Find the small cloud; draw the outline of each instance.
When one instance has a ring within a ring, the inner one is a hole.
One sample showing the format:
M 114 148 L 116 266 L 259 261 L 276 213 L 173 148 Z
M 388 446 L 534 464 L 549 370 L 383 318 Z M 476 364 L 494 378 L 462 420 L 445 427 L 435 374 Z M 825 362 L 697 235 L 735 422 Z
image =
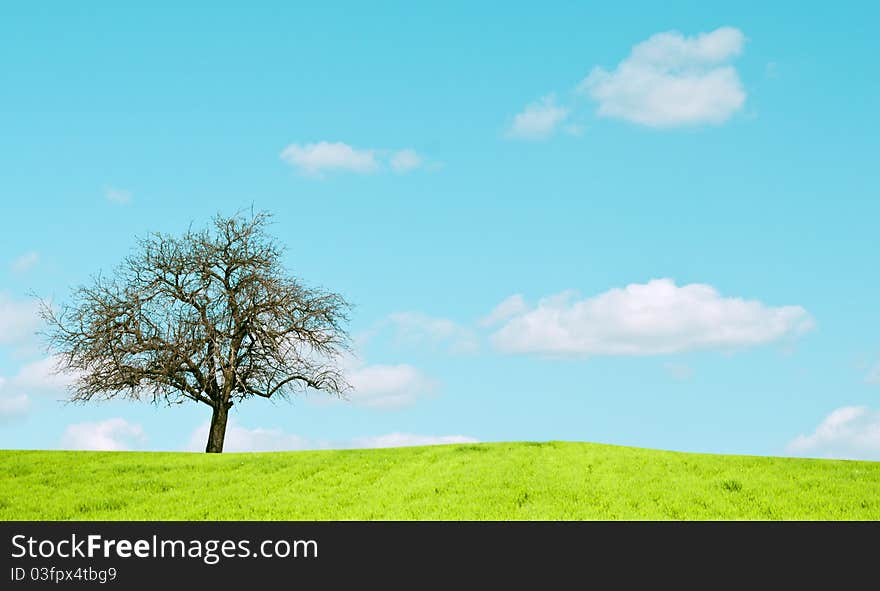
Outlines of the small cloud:
M 119 204 L 129 204 L 132 200 L 132 193 L 129 191 L 112 187 L 105 187 L 105 196 L 107 200 Z
M 778 65 L 775 61 L 771 61 L 766 64 L 765 69 L 765 77 L 771 79 L 778 78 Z
M 281 159 L 293 166 L 306 175 L 318 176 L 325 172 L 344 171 L 364 174 L 376 171 L 379 166 L 376 156 L 376 150 L 368 149 L 356 149 L 349 145 L 341 142 L 322 142 L 303 144 L 290 144 L 281 152 Z
M 721 124 L 743 107 L 746 97 L 737 70 L 726 63 L 742 53 L 746 35 L 734 27 L 723 27 L 711 32 L 687 37 L 676 31 L 658 33 L 633 47 L 631 53 L 611 72 L 596 66 L 579 87 L 579 92 L 588 95 L 598 102 L 598 116 L 616 118 L 647 126 L 661 128 L 700 124 Z
M 410 149 L 406 149 L 395 152 L 391 157 L 390 164 L 394 172 L 403 173 L 416 169 L 423 164 L 423 160 L 419 154 L 414 150 Z
M 880 384 L 880 361 L 871 368 L 869 370 L 865 378 L 865 381 L 867 384 L 876 385 Z
M 147 440 L 140 425 L 130 423 L 123 418 L 113 418 L 103 421 L 78 423 L 69 425 L 62 436 L 60 448 L 71 450 L 121 451 L 131 449 L 131 445 Z
M 545 139 L 552 135 L 569 114 L 569 109 L 556 104 L 555 95 L 550 94 L 529 105 L 521 112 L 515 115 L 512 123 L 506 134 L 510 138 L 533 140 Z
M 664 370 L 674 379 L 678 381 L 685 381 L 692 378 L 694 374 L 693 368 L 685 364 L 668 362 L 664 364 Z
M 33 250 L 20 256 L 13 262 L 11 267 L 13 272 L 18 273 L 23 273 L 34 267 L 39 261 L 39 254 Z
M 479 347 L 476 336 L 473 331 L 449 319 L 431 316 L 418 312 L 398 312 L 390 315 L 388 320 L 394 329 L 395 337 L 399 340 L 415 344 L 445 344 L 452 353 L 468 353 L 475 352 Z
M 414 150 L 409 148 L 395 151 L 380 149 L 358 149 L 341 142 L 322 142 L 302 144 L 290 144 L 280 154 L 281 159 L 297 169 L 301 174 L 321 178 L 325 173 L 342 172 L 368 174 L 376 172 L 389 166 L 394 172 L 402 174 L 426 166 L 425 159 Z M 436 168 L 436 163 L 428 163 L 428 168 Z
M 850 406 L 839 408 L 831 412 L 810 435 L 800 435 L 790 442 L 785 450 L 792 455 L 842 459 L 880 460 L 880 411 L 872 410 L 865 406 Z
M 450 435 L 442 436 L 420 435 L 396 432 L 381 436 L 356 438 L 352 440 L 353 447 L 364 448 L 382 448 L 439 445 L 452 444 L 479 443 L 478 439 L 472 437 L 461 435 Z

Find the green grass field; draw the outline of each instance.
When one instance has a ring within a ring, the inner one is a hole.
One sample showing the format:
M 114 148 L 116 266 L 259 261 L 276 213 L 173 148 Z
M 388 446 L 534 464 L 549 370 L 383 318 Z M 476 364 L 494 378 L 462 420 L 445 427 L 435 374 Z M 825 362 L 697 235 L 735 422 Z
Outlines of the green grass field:
M 755 519 L 880 519 L 880 462 L 841 461 L 691 454 L 583 443 L 550 442 L 546 443 L 501 443 L 385 449 L 208 455 L 183 453 L 0 451 L 0 520 L 430 520 Z

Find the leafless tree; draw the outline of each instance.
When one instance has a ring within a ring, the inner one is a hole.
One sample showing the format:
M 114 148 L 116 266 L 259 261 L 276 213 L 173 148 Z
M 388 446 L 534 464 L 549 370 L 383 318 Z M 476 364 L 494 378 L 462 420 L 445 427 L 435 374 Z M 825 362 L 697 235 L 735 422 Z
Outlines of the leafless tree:
M 125 258 L 112 277 L 95 276 L 90 285 L 74 289 L 70 303 L 56 311 L 48 302 L 41 301 L 41 315 L 47 324 L 46 341 L 59 357 L 59 370 L 78 376 L 70 388 L 72 402 L 116 397 L 174 404 L 192 400 L 212 407 L 212 418 L 205 452 L 222 453 L 229 409 L 248 397 L 273 398 L 312 388 L 343 396 L 348 386 L 339 367 L 340 356 L 350 347 L 344 327 L 350 306 L 339 294 L 307 287 L 286 273 L 280 263 L 282 250 L 265 231 L 270 215 L 260 213 L 228 217 L 217 215 L 206 230 L 186 232 L 181 238 L 157 233 L 139 241 L 135 253 Z

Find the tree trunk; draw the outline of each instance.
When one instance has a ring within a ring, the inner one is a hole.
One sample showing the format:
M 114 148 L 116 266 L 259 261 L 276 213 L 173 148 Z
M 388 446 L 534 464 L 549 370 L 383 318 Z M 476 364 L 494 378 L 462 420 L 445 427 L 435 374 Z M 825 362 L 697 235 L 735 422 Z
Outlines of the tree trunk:
M 211 421 L 206 449 L 206 453 L 222 453 L 223 449 L 229 407 L 220 401 L 213 409 L 212 419 Z

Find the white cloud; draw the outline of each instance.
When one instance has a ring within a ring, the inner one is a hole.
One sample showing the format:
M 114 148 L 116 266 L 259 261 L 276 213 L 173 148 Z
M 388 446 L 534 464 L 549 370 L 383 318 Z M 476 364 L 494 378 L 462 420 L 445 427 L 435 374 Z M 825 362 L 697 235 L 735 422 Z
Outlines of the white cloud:
M 346 376 L 352 387 L 349 397 L 352 404 L 377 409 L 397 409 L 413 405 L 420 399 L 432 396 L 437 391 L 437 384 L 416 368 L 408 364 L 386 365 L 377 364 L 355 366 L 348 371 Z
M 390 164 L 394 172 L 403 173 L 418 168 L 423 164 L 423 159 L 417 152 L 411 149 L 406 149 L 395 152 L 391 157 Z
M 711 32 L 688 37 L 674 31 L 659 33 L 634 46 L 629 56 L 611 73 L 597 66 L 580 85 L 579 90 L 589 95 L 598 102 L 598 116 L 618 118 L 653 127 L 668 127 L 705 123 L 720 124 L 728 119 L 743 106 L 746 96 L 736 69 L 726 63 L 742 52 L 746 36 L 736 28 L 723 27 Z
M 37 301 L 15 301 L 8 294 L 0 292 L 0 345 L 18 345 L 31 338 L 40 322 Z
M 433 397 L 439 391 L 439 384 L 414 366 L 405 363 L 395 364 L 369 364 L 354 354 L 345 354 L 334 361 L 351 387 L 345 394 L 345 402 L 352 405 L 380 410 L 395 410 L 410 406 L 422 399 Z M 320 393 L 308 392 L 309 400 L 318 405 L 344 403 L 340 399 Z
M 396 432 L 380 436 L 355 438 L 352 442 L 354 447 L 365 448 L 381 448 L 436 445 L 471 443 L 476 443 L 480 440 L 469 436 L 459 435 L 433 436 Z
M 485 327 L 495 325 L 514 316 L 521 314 L 527 310 L 528 306 L 521 294 L 515 294 L 505 299 L 500 303 L 487 315 L 480 320 L 480 325 Z
M 58 392 L 71 383 L 76 376 L 66 373 L 57 372 L 57 358 L 52 356 L 23 365 L 16 374 L 10 378 L 0 376 L 0 422 L 5 417 L 9 418 L 26 415 L 30 408 L 30 395 L 36 393 Z
M 556 104 L 555 96 L 551 94 L 543 97 L 538 101 L 530 104 L 521 112 L 514 116 L 513 122 L 507 132 L 507 136 L 513 138 L 532 140 L 544 139 L 550 136 L 569 115 L 569 109 Z
M 287 433 L 280 429 L 248 428 L 241 427 L 230 420 L 224 442 L 224 452 L 247 452 L 327 449 L 378 448 L 467 443 L 478 443 L 476 438 L 460 435 L 431 436 L 396 432 L 378 436 L 359 437 L 343 441 L 318 440 L 302 437 L 298 435 Z M 192 434 L 186 447 L 187 451 L 204 452 L 210 425 L 206 422 L 198 427 Z
M 686 381 L 693 377 L 694 371 L 692 367 L 686 364 L 668 362 L 663 365 L 664 370 L 674 379 L 678 381 Z
M 670 279 L 656 279 L 644 284 L 631 284 L 622 289 L 613 289 L 590 298 L 578 299 L 575 292 L 569 291 L 540 300 L 537 305 L 510 318 L 491 338 L 496 348 L 507 353 L 531 353 L 551 355 L 654 355 L 701 349 L 731 349 L 767 343 L 790 336 L 797 336 L 814 327 L 812 317 L 800 306 L 769 307 L 758 301 L 723 297 L 710 285 L 692 284 L 679 287 Z
M 30 407 L 30 402 L 27 396 L 22 394 L 16 395 L 10 395 L 0 391 L 0 423 L 26 415 Z
M 376 150 L 370 149 L 356 149 L 349 145 L 341 142 L 330 142 L 323 141 L 315 143 L 288 145 L 281 153 L 281 158 L 298 169 L 305 174 L 312 175 L 319 175 L 324 172 L 343 171 L 362 173 L 374 172 L 379 166 L 376 155 Z
M 111 187 L 105 187 L 105 196 L 107 200 L 119 204 L 127 204 L 131 202 L 132 198 L 132 193 L 127 190 Z
M 23 273 L 32 268 L 39 262 L 39 254 L 33 250 L 20 256 L 14 260 L 11 267 L 14 273 Z
M 573 123 L 563 126 L 563 130 L 569 135 L 579 137 L 585 133 L 586 127 L 582 124 Z
M 869 384 L 875 385 L 880 384 L 880 362 L 879 362 L 871 368 L 865 378 L 865 382 Z
M 15 394 L 8 392 L 6 386 L 9 381 L 4 378 L 0 377 L 0 423 L 5 422 L 23 416 L 28 412 L 30 405 L 28 397 L 23 394 Z
M 103 421 L 78 423 L 69 425 L 62 436 L 61 443 L 61 449 L 80 450 L 120 451 L 130 449 L 132 444 L 143 442 L 146 438 L 140 425 L 131 423 L 121 418 L 113 418 Z
M 60 390 L 73 383 L 77 376 L 75 374 L 59 372 L 58 357 L 54 356 L 47 357 L 24 365 L 12 380 L 12 384 L 21 389 L 32 391 L 39 391 Z
M 880 411 L 872 410 L 865 406 L 850 406 L 839 408 L 830 413 L 810 435 L 800 435 L 790 442 L 786 449 L 792 455 L 845 459 L 880 460 Z
M 290 144 L 279 154 L 282 160 L 293 166 L 305 175 L 321 177 L 326 173 L 337 172 L 349 172 L 363 174 L 372 173 L 389 166 L 393 171 L 402 174 L 424 166 L 424 158 L 414 150 L 409 148 L 395 151 L 380 149 L 358 149 L 342 142 L 322 142 L 302 144 Z
M 237 425 L 234 421 L 229 421 L 224 441 L 224 451 L 233 452 L 276 451 L 292 450 L 315 449 L 324 447 L 297 435 L 288 434 L 279 429 L 268 429 L 262 428 L 248 429 Z M 187 447 L 187 451 L 204 451 L 209 433 L 209 423 L 207 422 L 197 428 L 192 434 Z
M 390 315 L 388 319 L 394 329 L 396 338 L 412 344 L 437 343 L 445 343 L 451 352 L 462 353 L 468 353 L 476 351 L 478 347 L 477 339 L 473 331 L 449 319 L 431 316 L 417 312 L 398 312 Z

